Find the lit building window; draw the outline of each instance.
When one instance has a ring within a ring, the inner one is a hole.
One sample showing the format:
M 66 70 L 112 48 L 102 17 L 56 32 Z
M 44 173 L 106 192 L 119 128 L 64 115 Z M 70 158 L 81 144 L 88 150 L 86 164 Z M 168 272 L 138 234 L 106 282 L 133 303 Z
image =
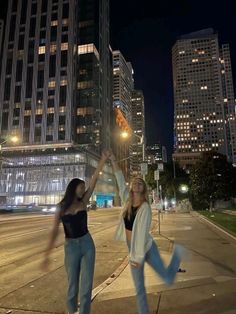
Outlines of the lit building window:
M 54 113 L 55 112 L 54 108 L 47 108 L 47 113 Z
M 42 115 L 43 114 L 43 110 L 41 109 L 37 109 L 36 112 L 37 115 Z
M 91 107 L 83 107 L 81 108 L 77 108 L 77 115 L 86 116 L 84 115 L 89 115 L 93 114 L 93 108 Z
M 201 86 L 201 90 L 207 90 L 209 88 L 206 86 Z
M 66 86 L 67 84 L 67 80 L 61 80 L 60 83 L 61 86 Z
M 38 52 L 40 54 L 45 54 L 45 46 L 40 46 Z
M 188 103 L 188 99 L 183 99 L 182 102 L 184 103 Z
M 65 106 L 60 106 L 59 108 L 59 112 L 62 113 L 66 112 L 65 111 Z
M 192 59 L 192 62 L 195 63 L 199 61 L 198 59 Z
M 51 53 L 55 53 L 56 51 L 57 46 L 55 44 L 51 44 L 53 45 L 50 45 L 50 51 Z
M 30 116 L 31 114 L 31 110 L 25 110 L 24 115 L 25 116 Z
M 61 45 L 61 49 L 62 51 L 67 50 L 68 50 L 68 43 L 62 43 Z
M 87 131 L 86 126 L 82 126 L 84 127 L 78 127 L 77 130 L 77 134 L 80 134 L 87 133 Z
M 56 19 L 55 21 L 51 21 L 51 26 L 57 26 L 58 25 L 58 21 Z
M 93 87 L 93 81 L 86 81 L 82 82 L 78 82 L 78 89 L 87 89 Z
M 224 102 L 227 102 L 229 100 L 226 98 L 224 98 Z
M 50 81 L 48 84 L 49 89 L 50 88 L 54 88 L 56 84 L 56 82 L 54 81 Z
M 94 44 L 88 44 L 86 45 L 79 45 L 78 48 L 78 54 L 80 55 L 85 54 L 94 53 L 99 60 L 99 54 Z
M 68 24 L 68 19 L 63 19 L 62 21 L 62 25 L 65 26 L 69 25 Z

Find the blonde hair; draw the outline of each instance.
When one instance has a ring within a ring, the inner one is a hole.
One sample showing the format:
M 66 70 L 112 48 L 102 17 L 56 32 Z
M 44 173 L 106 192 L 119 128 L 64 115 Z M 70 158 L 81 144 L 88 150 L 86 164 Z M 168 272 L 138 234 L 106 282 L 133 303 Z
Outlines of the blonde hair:
M 146 182 L 140 177 L 136 177 L 132 179 L 130 186 L 129 195 L 127 200 L 124 206 L 123 211 L 122 213 L 123 217 L 127 215 L 128 217 L 128 219 L 130 219 L 132 211 L 133 195 L 132 186 L 134 181 L 139 180 L 143 183 L 143 193 L 142 191 L 143 200 L 141 204 L 141 205 L 145 202 L 147 202 L 149 204 L 148 190 Z

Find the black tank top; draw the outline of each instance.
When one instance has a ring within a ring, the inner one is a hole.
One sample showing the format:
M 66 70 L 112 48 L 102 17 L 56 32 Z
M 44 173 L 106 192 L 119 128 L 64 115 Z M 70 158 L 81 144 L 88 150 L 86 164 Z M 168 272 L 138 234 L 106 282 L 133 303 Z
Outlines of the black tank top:
M 133 207 L 132 205 L 132 209 L 130 218 L 129 220 L 128 213 L 126 213 L 126 215 L 124 217 L 125 228 L 128 230 L 132 231 L 133 226 L 134 222 L 137 212 L 137 211 L 139 207 Z
M 85 210 L 81 211 L 79 211 L 75 214 L 67 214 L 62 216 L 61 219 L 61 220 L 63 224 L 65 235 L 66 238 L 78 238 L 83 236 L 87 234 L 88 233 L 87 218 L 87 211 Z

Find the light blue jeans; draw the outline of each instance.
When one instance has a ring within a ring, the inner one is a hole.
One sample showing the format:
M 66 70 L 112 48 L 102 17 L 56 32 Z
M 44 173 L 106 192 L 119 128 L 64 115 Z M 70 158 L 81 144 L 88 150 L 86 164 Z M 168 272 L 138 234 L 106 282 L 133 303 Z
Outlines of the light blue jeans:
M 152 245 L 149 251 L 146 253 L 145 258 L 140 267 L 141 268 L 136 268 L 131 265 L 131 271 L 136 291 L 137 302 L 138 312 L 140 314 L 149 314 L 147 299 L 146 291 L 144 281 L 144 265 L 146 261 L 163 280 L 167 285 L 171 285 L 173 283 L 180 264 L 180 255 L 175 248 L 170 264 L 168 267 L 165 266 L 160 256 L 159 251 L 155 242 L 153 241 Z M 130 242 L 127 242 L 128 247 L 130 252 Z
M 65 240 L 65 244 L 64 248 L 65 252 L 65 266 L 67 274 L 68 280 L 67 306 L 68 308 L 69 314 L 72 314 L 78 311 L 78 295 L 79 293 L 80 307 L 80 314 L 90 314 L 91 299 L 93 280 L 95 260 L 95 248 L 93 240 L 89 232 L 87 234 L 82 237 L 74 239 L 70 238 Z

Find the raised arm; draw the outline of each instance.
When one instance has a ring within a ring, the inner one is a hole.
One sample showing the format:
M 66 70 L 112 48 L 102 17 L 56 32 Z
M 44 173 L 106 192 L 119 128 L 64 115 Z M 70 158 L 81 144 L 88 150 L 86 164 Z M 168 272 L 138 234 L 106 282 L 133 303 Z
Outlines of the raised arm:
M 121 199 L 122 204 L 124 204 L 126 201 L 128 197 L 129 192 L 127 187 L 125 179 L 121 169 L 120 168 L 113 153 L 112 152 L 110 158 L 114 172 L 118 186 L 119 190 L 119 194 Z
M 102 153 L 102 156 L 94 173 L 90 181 L 89 186 L 85 193 L 83 197 L 83 202 L 86 206 L 87 205 L 91 196 L 93 192 L 97 181 L 99 176 L 99 174 L 102 170 L 104 166 L 104 165 L 109 157 L 110 156 L 110 152 L 108 151 L 106 151 Z

